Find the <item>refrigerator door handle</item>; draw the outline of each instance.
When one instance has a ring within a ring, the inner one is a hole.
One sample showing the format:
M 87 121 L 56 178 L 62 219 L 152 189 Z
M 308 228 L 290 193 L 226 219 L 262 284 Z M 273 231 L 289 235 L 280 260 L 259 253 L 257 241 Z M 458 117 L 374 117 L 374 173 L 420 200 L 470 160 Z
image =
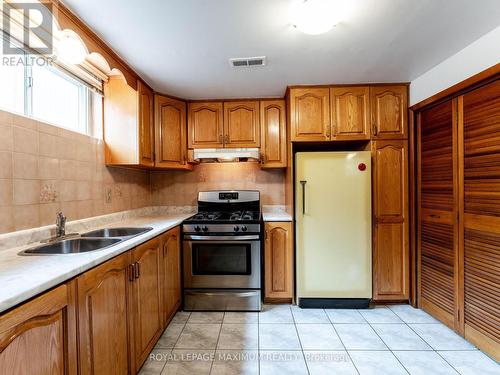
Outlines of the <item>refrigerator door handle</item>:
M 302 187 L 302 214 L 305 215 L 305 186 L 307 182 L 308 181 L 301 180 L 300 183 Z

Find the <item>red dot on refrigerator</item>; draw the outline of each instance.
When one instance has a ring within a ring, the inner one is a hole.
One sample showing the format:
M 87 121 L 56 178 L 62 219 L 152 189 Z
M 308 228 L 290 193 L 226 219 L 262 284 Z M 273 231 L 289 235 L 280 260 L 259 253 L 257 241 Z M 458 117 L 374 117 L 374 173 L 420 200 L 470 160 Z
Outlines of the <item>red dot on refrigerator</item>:
M 358 165 L 358 169 L 361 171 L 365 171 L 366 169 L 366 164 L 364 163 L 359 163 Z

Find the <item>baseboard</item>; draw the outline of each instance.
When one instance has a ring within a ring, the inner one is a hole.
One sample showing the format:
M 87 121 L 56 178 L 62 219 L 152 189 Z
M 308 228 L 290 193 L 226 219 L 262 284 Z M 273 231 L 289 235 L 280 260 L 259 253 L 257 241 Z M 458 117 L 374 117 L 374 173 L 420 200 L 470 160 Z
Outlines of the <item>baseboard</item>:
M 302 308 L 317 308 L 340 309 L 365 309 L 369 308 L 370 303 L 371 299 L 365 298 L 302 298 L 298 298 L 298 306 Z

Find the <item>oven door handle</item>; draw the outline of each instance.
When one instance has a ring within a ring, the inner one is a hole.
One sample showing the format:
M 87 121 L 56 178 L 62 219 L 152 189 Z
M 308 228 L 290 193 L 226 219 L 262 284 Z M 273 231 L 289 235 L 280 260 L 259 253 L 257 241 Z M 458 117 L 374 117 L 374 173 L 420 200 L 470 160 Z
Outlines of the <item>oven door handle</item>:
M 259 235 L 253 235 L 231 236 L 210 236 L 190 235 L 186 235 L 185 234 L 184 239 L 191 240 L 202 240 L 223 241 L 232 241 L 253 240 L 259 240 Z
M 200 292 L 185 290 L 185 294 L 188 295 L 195 295 L 216 296 L 231 296 L 246 297 L 250 297 L 255 295 L 257 291 L 239 292 L 219 292 L 215 293 L 211 292 Z

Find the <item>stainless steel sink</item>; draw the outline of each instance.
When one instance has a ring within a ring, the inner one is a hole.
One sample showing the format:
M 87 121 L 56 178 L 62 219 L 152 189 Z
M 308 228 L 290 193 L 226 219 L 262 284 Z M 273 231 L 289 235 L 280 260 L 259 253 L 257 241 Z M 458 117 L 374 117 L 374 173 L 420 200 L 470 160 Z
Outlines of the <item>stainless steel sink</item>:
M 89 232 L 81 235 L 81 237 L 108 238 L 118 237 L 119 238 L 128 238 L 142 234 L 148 232 L 154 228 L 148 227 L 139 228 L 125 227 L 120 228 L 105 228 Z
M 73 254 L 89 252 L 98 250 L 102 250 L 123 240 L 119 238 L 75 238 L 73 239 L 68 239 L 40 246 L 22 251 L 19 255 L 44 255 L 67 254 Z

